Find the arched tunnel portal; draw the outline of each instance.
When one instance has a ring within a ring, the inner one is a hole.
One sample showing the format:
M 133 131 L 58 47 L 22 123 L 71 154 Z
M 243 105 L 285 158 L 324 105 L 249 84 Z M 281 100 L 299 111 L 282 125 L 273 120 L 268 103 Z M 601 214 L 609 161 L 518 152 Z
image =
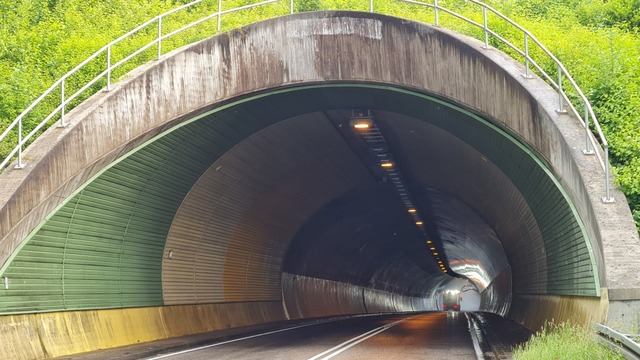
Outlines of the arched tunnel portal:
M 197 43 L 137 70 L 108 93 L 98 94 L 71 113 L 68 128 L 50 130 L 30 148 L 31 168 L 4 173 L 16 188 L 2 219 L 2 276 L 7 284 L 0 292 L 0 312 L 22 320 L 29 329 L 28 314 L 57 314 L 50 326 L 83 333 L 84 344 L 61 345 L 44 335 L 48 354 L 60 354 L 246 324 L 320 316 L 435 309 L 434 292 L 454 276 L 471 279 L 481 294 L 481 309 L 509 317 L 535 329 L 547 320 L 603 321 L 608 305 L 601 223 L 587 192 L 599 189 L 586 174 L 595 160 L 575 160 L 572 141 L 581 128 L 572 117 L 553 112 L 553 92 L 541 80 L 521 78 L 519 65 L 497 51 L 487 51 L 474 41 L 430 26 L 372 14 L 330 12 L 301 14 L 260 23 Z M 352 126 L 361 119 L 377 132 L 365 134 Z M 105 328 L 120 329 L 121 335 L 104 335 Z

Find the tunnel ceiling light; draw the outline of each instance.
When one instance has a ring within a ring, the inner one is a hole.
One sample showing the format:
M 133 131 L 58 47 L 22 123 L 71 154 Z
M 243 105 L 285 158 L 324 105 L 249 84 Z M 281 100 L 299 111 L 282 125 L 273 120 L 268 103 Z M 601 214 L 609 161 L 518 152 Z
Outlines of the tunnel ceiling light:
M 434 247 L 430 247 L 430 250 L 436 250 L 436 248 Z
M 434 257 L 435 256 L 438 256 L 440 254 L 437 252 L 433 252 Z
M 427 245 L 428 244 L 432 244 L 432 240 L 426 240 Z
M 438 259 L 437 261 L 439 264 L 443 264 L 442 260 Z
M 373 165 L 377 164 L 385 170 L 382 174 L 378 170 L 368 169 L 375 177 L 391 183 L 410 216 L 418 228 L 421 238 L 427 239 L 427 244 L 433 243 L 428 238 L 426 227 L 421 216 L 417 212 L 417 204 L 413 201 L 409 185 L 405 180 L 401 168 L 403 164 L 394 164 L 397 159 L 394 155 L 393 147 L 386 140 L 382 130 L 377 124 L 370 110 L 364 109 L 353 109 L 349 122 L 349 127 L 355 129 L 342 135 L 360 138 L 366 147 L 370 154 L 370 159 L 374 161 Z M 431 251 L 435 251 L 436 247 L 431 247 Z M 345 123 L 339 123 L 339 127 Z M 351 141 L 348 141 L 351 147 Z
M 350 119 L 350 125 L 359 130 L 365 130 L 371 128 L 373 125 L 373 121 L 372 117 L 368 116 L 355 116 Z

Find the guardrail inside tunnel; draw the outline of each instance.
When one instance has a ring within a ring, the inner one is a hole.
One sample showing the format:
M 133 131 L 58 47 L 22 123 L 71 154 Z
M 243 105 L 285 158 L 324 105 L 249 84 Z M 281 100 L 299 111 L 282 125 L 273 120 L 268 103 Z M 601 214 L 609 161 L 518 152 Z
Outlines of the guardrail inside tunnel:
M 296 1 L 292 0 L 268 0 L 231 9 L 223 10 L 223 1 L 219 0 L 215 12 L 167 33 L 163 28 L 163 20 L 176 12 L 186 11 L 204 1 L 196 0 L 155 17 L 106 45 L 59 79 L 22 112 L 0 135 L 0 141 L 15 141 L 8 136 L 15 131 L 16 144 L 0 163 L 0 170 L 4 169 L 12 160 L 16 159 L 15 168 L 20 169 L 25 166 L 23 153 L 25 149 L 42 130 L 56 122 L 61 127 L 65 126 L 65 113 L 73 108 L 74 100 L 99 91 L 95 86 L 101 81 L 106 83 L 102 88 L 106 91 L 111 90 L 112 73 L 117 69 L 127 64 L 146 50 L 156 47 L 158 60 L 163 56 L 162 42 L 184 31 L 215 19 L 219 32 L 223 15 L 278 2 L 289 3 L 288 13 L 294 14 Z M 585 131 L 585 145 L 582 153 L 587 155 L 596 154 L 604 171 L 606 192 L 602 198 L 603 202 L 614 202 L 610 192 L 610 186 L 608 152 L 608 143 L 590 103 L 562 63 L 539 41 L 527 30 L 492 7 L 479 1 L 470 0 L 482 14 L 482 24 L 440 5 L 437 0 L 428 3 L 411 0 L 395 0 L 400 2 L 428 7 L 434 11 L 434 25 L 441 26 L 440 15 L 443 13 L 464 21 L 483 30 L 482 38 L 487 49 L 492 38 L 514 50 L 525 59 L 525 78 L 531 77 L 531 64 L 542 77 L 558 91 L 558 113 L 566 113 L 565 103 L 581 122 Z M 113 62 L 112 49 L 124 40 L 135 37 L 139 34 L 157 29 L 157 37 L 120 60 Z M 89 64 L 94 64 L 102 56 L 106 56 L 106 63 L 102 64 L 102 70 L 69 96 L 68 91 L 67 80 L 76 73 L 90 70 Z M 505 21 L 523 35 L 522 48 L 513 44 L 509 39 L 492 29 L 490 14 Z M 530 42 L 536 45 L 557 67 L 555 75 L 547 73 L 532 56 L 530 49 Z M 25 129 L 25 118 L 33 116 L 36 108 L 42 105 L 46 107 L 49 102 L 58 104 L 53 110 L 44 109 L 50 113 L 40 120 L 35 120 L 37 126 Z M 599 154 L 597 141 L 589 129 L 590 120 L 592 121 L 604 150 L 604 155 Z M 384 7 L 376 7 L 375 1 L 369 0 L 369 11 L 386 14 Z M 567 95 L 566 90 L 576 92 L 579 104 L 575 105 Z M 570 83 L 569 89 L 563 86 L 563 78 Z M 582 108 L 582 115 L 577 109 Z

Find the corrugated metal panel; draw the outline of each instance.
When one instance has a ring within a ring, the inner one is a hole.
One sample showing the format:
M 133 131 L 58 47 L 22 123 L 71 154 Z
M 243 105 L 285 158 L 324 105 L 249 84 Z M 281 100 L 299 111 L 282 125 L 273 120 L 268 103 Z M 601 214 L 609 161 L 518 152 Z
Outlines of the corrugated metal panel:
M 283 288 L 283 296 L 290 319 L 309 318 L 336 315 L 363 314 L 367 313 L 364 302 L 363 295 L 363 288 L 359 286 L 328 280 L 284 273 L 282 274 Z
M 291 319 L 354 314 L 415 311 L 427 310 L 426 302 L 424 298 L 406 296 L 395 293 L 363 287 L 346 283 L 291 274 L 284 272 L 282 278 L 283 297 L 287 312 Z M 414 308 L 414 303 L 420 305 Z
M 173 304 L 196 302 L 275 300 L 281 299 L 280 274 L 283 257 L 293 235 L 312 213 L 336 196 L 369 182 L 371 178 L 322 113 L 314 113 L 283 121 L 254 134 L 215 162 L 200 179 L 185 199 L 173 223 L 166 245 L 163 278 L 166 302 Z M 171 250 L 173 255 L 170 259 L 168 255 Z
M 16 256 L 3 275 L 9 278 L 9 290 L 0 289 L 0 313 L 9 313 L 158 305 L 163 303 L 161 278 L 162 258 L 166 236 L 175 212 L 192 185 L 216 158 L 264 124 L 264 118 L 254 122 L 237 122 L 233 114 L 221 113 L 177 130 L 139 150 L 107 170 L 71 199 L 45 222 Z
M 502 193 L 503 187 L 491 183 L 494 178 L 478 173 L 468 173 L 476 166 L 471 163 L 483 163 L 480 158 L 468 158 L 458 162 L 447 157 L 451 147 L 438 147 L 440 140 L 421 130 L 417 120 L 391 116 L 387 124 L 378 120 L 380 127 L 387 125 L 384 132 L 396 146 L 399 157 L 413 173 L 415 181 L 423 185 L 435 187 L 460 198 L 489 221 L 500 237 L 512 266 L 515 292 L 569 295 L 596 296 L 599 292 L 597 277 L 593 270 L 595 263 L 589 252 L 588 242 L 576 216 L 568 202 L 568 198 L 540 166 L 539 162 L 498 131 L 468 117 L 464 114 L 435 103 L 426 103 L 417 98 L 405 98 L 391 95 L 384 99 L 380 99 L 376 106 L 389 110 L 404 108 L 403 113 L 425 121 L 460 139 L 462 143 L 473 148 L 499 169 L 509 180 L 525 203 L 507 201 L 509 193 Z M 571 251 L 560 251 L 568 243 L 576 243 Z M 550 272 L 563 264 L 571 264 L 571 268 Z M 517 219 L 517 215 L 529 213 L 529 218 Z M 588 278 L 592 279 L 590 288 L 583 283 Z M 438 166 L 439 158 L 446 159 Z M 390 106 L 389 101 L 394 101 L 396 105 Z

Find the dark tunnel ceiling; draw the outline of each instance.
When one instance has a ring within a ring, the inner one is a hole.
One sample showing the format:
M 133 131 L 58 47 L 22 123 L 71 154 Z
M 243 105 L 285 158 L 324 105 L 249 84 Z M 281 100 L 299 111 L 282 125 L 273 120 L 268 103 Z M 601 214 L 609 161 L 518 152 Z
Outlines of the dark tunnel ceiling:
M 567 230 L 544 225 L 545 207 L 560 209 L 570 216 L 571 212 L 558 188 L 539 165 L 544 163 L 522 144 L 497 127 L 466 111 L 438 100 L 406 91 L 379 86 L 342 86 L 334 84 L 283 92 L 252 100 L 250 106 L 238 106 L 231 115 L 237 119 L 260 119 L 264 121 L 276 121 L 307 113 L 321 112 L 336 130 L 347 126 L 353 108 L 372 110 L 378 124 L 387 138 L 399 166 L 405 174 L 420 211 L 428 217 L 425 222 L 429 237 L 445 247 L 445 256 L 453 270 L 473 280 L 482 291 L 492 280 L 505 273 L 513 277 L 514 291 L 525 293 L 550 290 L 558 292 L 590 294 L 590 285 L 577 284 L 560 273 L 547 274 L 545 246 L 562 232 L 566 236 Z M 345 267 L 340 275 L 327 269 L 310 269 L 299 261 L 287 259 L 285 269 L 291 272 L 357 283 L 367 283 L 384 288 L 391 286 L 391 280 L 381 280 L 372 274 L 375 266 L 370 258 L 362 257 L 363 262 Z M 296 239 L 293 252 L 299 257 L 317 256 L 311 252 L 303 255 L 300 249 L 310 249 L 297 243 L 306 243 L 310 237 L 327 245 L 326 249 L 314 248 L 319 253 L 326 253 L 332 247 L 330 238 L 350 241 L 357 221 L 342 227 L 318 220 L 319 215 L 307 224 Z M 423 256 L 433 262 L 423 239 L 405 240 L 408 244 L 403 251 L 414 259 L 418 246 L 424 246 Z M 389 240 L 387 231 L 378 231 L 378 238 L 370 238 L 359 247 L 377 244 L 382 249 Z M 397 202 L 383 201 L 385 197 L 380 190 L 378 206 L 389 210 L 386 216 L 393 218 Z M 331 206 L 364 207 L 337 198 Z M 575 223 L 569 230 L 581 242 L 581 227 Z M 414 265 L 423 270 L 429 269 L 423 262 L 413 260 Z M 404 227 L 414 226 L 408 217 Z M 395 232 L 412 234 L 408 228 Z M 343 262 L 351 259 L 345 254 L 341 254 Z M 373 218 L 385 215 L 368 214 Z M 335 231 L 345 231 L 338 236 Z M 326 234 L 328 239 L 319 239 Z
M 494 162 L 505 164 L 514 159 L 518 167 L 523 166 L 520 159 L 528 156 L 513 143 L 468 114 L 438 102 L 381 87 L 320 86 L 266 96 L 212 115 L 216 119 L 226 121 L 243 121 L 252 126 L 266 126 L 270 123 L 307 113 L 322 112 L 337 130 L 348 125 L 351 108 L 370 109 L 386 136 L 400 167 L 405 173 L 414 197 L 420 209 L 428 218 L 425 223 L 429 237 L 445 249 L 445 258 L 457 272 L 473 279 L 481 290 L 503 272 L 511 272 L 505 251 L 525 274 L 539 267 L 540 258 L 520 252 L 524 246 L 536 251 L 544 247 L 532 213 L 519 190 Z M 425 239 L 421 239 L 409 217 L 402 213 L 399 198 L 386 186 L 374 183 L 371 189 L 362 189 L 360 195 L 350 194 L 343 199 L 337 199 L 305 225 L 294 240 L 292 249 L 286 261 L 284 270 L 292 273 L 390 289 L 398 285 L 407 290 L 416 283 L 397 283 L 398 279 L 388 279 L 380 275 L 381 262 L 394 262 L 388 249 L 393 243 L 392 233 L 401 238 L 396 256 L 407 256 L 412 266 L 434 275 L 439 271 L 425 243 Z M 346 251 L 334 257 L 342 266 L 309 267 L 311 257 L 328 258 L 330 253 L 339 249 Z M 377 223 L 365 236 L 353 234 L 367 225 L 359 222 Z M 526 286 L 545 286 L 525 277 L 518 279 Z M 418 294 L 434 284 L 424 278 Z M 342 222 L 331 216 L 343 212 Z M 359 215 L 357 209 L 370 211 Z M 372 208 L 384 209 L 371 212 Z

